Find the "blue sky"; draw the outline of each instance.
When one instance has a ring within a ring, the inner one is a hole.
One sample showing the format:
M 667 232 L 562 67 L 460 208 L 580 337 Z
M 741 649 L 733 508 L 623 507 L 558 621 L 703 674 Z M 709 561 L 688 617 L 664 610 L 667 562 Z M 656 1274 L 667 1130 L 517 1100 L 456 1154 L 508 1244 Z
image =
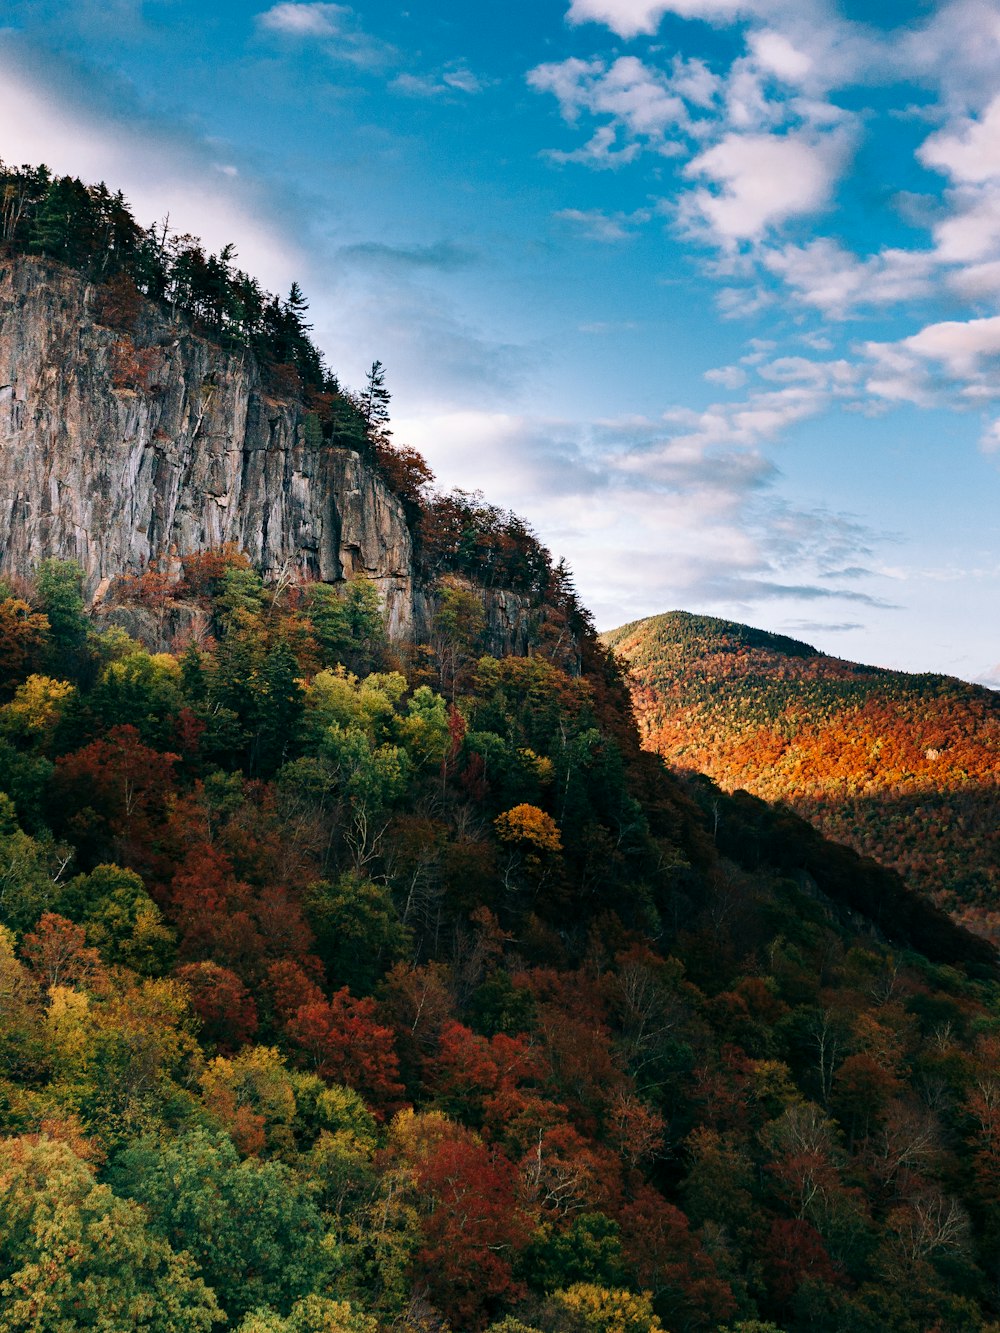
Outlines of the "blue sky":
M 858 3 L 796 0 L 510 0 L 505 5 L 444 0 L 192 4 L 190 0 L 16 1 L 0 5 L 0 158 L 39 162 L 122 187 L 142 220 L 169 219 L 216 248 L 234 239 L 242 263 L 279 291 L 297 277 L 309 296 L 317 340 L 344 381 L 359 385 L 374 357 L 386 363 L 397 439 L 421 448 L 445 486 L 462 485 L 523 513 L 557 555 L 566 555 L 601 628 L 674 607 L 724 615 L 800 636 L 841 657 L 1000 682 L 1000 0 Z

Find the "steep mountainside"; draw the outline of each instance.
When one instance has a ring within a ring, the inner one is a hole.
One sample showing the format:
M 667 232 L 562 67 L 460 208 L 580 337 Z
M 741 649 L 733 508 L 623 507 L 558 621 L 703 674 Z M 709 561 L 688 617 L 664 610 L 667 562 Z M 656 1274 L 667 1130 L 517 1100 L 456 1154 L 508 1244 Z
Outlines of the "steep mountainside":
M 996 940 L 1000 934 L 1000 695 L 949 677 L 901 673 L 863 666 L 823 655 L 804 643 L 729 622 L 676 612 L 628 624 L 601 637 L 628 662 L 632 675 L 634 704 L 645 744 L 675 767 L 706 772 L 726 790 L 744 789 L 768 800 L 785 802 L 831 837 L 894 868 L 969 926 Z
M 139 576 L 152 566 L 179 575 L 181 557 L 229 544 L 244 552 L 269 582 L 285 578 L 340 582 L 362 575 L 380 589 L 391 637 L 411 641 L 428 638 L 435 605 L 433 583 L 417 565 L 412 516 L 381 474 L 359 451 L 327 440 L 301 394 L 278 393 L 263 378 L 256 357 L 245 349 L 226 350 L 157 303 L 136 298 L 126 319 L 108 320 L 108 288 L 87 282 L 78 272 L 42 258 L 16 254 L 0 261 L 0 573 L 26 576 L 46 557 L 72 559 L 82 565 L 86 594 L 101 604 L 118 576 Z M 494 651 L 526 651 L 532 598 L 501 586 L 478 589 Z
M 27 297 L 3 316 L 17 380 L 3 467 L 21 499 L 8 528 L 10 578 L 0 577 L 0 1327 L 7 1333 L 483 1333 L 996 1333 L 1000 1307 L 1000 979 L 996 951 L 875 862 L 830 842 L 788 809 L 674 773 L 640 745 L 626 687 L 568 580 L 521 522 L 472 495 L 429 496 L 426 464 L 388 443 L 385 417 L 340 388 L 302 332 L 300 292 L 279 303 L 192 242 L 164 264 L 160 233 L 139 233 L 118 195 L 40 170 L 0 171 L 0 234 L 81 269 L 15 256 Z M 363 578 L 350 579 L 349 489 L 338 489 L 336 453 L 358 471 Z M 405 516 L 412 564 L 378 534 Z M 87 602 L 105 578 L 120 615 L 94 615 Z M 174 297 L 188 309 L 168 348 L 159 340 Z M 92 301 L 119 305 L 110 333 L 86 314 Z M 524 633 L 502 632 L 501 608 L 520 608 Z M 161 632 L 184 609 L 199 633 Z M 50 301 L 55 343 L 35 320 Z M 125 631 L 150 626 L 157 652 Z
M 377 580 L 389 603 L 391 620 L 403 629 L 412 619 L 412 541 L 401 503 L 353 451 L 308 442 L 301 402 L 267 393 L 253 357 L 226 352 L 147 302 L 131 333 L 107 327 L 96 318 L 95 289 L 71 269 L 22 256 L 0 270 L 0 569 L 21 570 L 46 555 L 78 560 L 92 594 L 120 573 L 141 573 L 156 557 L 234 543 L 271 577 L 282 571 L 333 581 L 361 573 Z

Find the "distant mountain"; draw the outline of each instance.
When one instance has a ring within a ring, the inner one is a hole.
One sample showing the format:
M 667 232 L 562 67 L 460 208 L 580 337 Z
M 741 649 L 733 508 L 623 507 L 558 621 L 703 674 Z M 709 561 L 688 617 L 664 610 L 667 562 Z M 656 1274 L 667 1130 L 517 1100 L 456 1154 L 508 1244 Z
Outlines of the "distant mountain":
M 905 673 L 860 665 L 825 655 L 804 642 L 711 617 L 672 612 L 625 625 L 601 637 L 631 667 L 633 700 L 645 747 L 662 755 L 672 767 L 705 772 L 727 791 L 742 788 L 767 800 L 785 802 L 829 837 L 893 867 L 969 927 L 997 942 L 1000 930 L 1000 694 L 942 675 Z

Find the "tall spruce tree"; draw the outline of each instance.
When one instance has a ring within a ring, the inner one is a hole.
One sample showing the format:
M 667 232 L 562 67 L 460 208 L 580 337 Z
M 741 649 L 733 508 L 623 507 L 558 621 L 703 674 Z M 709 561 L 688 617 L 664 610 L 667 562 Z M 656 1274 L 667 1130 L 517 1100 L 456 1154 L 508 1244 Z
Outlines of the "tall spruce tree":
M 374 360 L 366 378 L 366 386 L 361 405 L 367 431 L 373 442 L 386 441 L 391 432 L 388 427 L 390 417 L 389 413 L 390 393 L 385 386 L 385 370 L 380 360 Z

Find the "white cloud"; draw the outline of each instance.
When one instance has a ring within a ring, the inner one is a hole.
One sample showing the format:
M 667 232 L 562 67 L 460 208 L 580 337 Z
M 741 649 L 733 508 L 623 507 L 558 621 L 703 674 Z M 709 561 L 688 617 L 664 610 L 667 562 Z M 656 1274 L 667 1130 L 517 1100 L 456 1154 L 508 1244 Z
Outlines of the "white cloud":
M 871 364 L 865 382 L 866 391 L 873 399 L 881 399 L 891 405 L 910 403 L 922 407 L 932 407 L 936 401 L 936 396 L 925 366 L 920 363 L 919 359 L 897 345 L 868 342 L 863 349 Z
M 294 37 L 313 38 L 328 38 L 338 36 L 342 30 L 343 22 L 352 12 L 348 6 L 331 3 L 301 3 L 290 2 L 277 4 L 257 17 L 260 28 Z
M 395 77 L 389 85 L 394 91 L 410 96 L 434 98 L 457 92 L 473 96 L 483 91 L 485 84 L 475 73 L 462 63 L 457 63 L 446 67 L 440 73 L 419 75 L 408 72 L 404 72 Z
M 950 128 L 931 135 L 919 148 L 917 156 L 925 165 L 939 170 L 959 183 L 980 183 L 996 178 L 1000 173 L 1000 96 L 996 96 L 990 103 L 980 118 L 964 117 Z
M 600 169 L 614 169 L 634 160 L 642 150 L 638 143 L 626 144 L 619 149 L 619 133 L 615 125 L 600 126 L 591 138 L 581 147 L 573 151 L 546 150 L 544 156 L 561 163 L 577 163 Z
M 937 266 L 934 255 L 927 252 L 887 249 L 862 261 L 831 238 L 821 237 L 804 245 L 789 245 L 764 251 L 760 258 L 766 269 L 782 279 L 798 298 L 833 318 L 842 319 L 860 307 L 893 304 L 925 295 L 932 290 Z
M 673 13 L 685 18 L 720 19 L 734 18 L 750 7 L 739 0 L 573 0 L 566 18 L 571 23 L 599 22 L 605 25 L 622 37 L 629 38 L 642 34 L 653 35 L 665 14 Z
M 770 378 L 786 380 L 785 387 L 756 389 L 738 403 L 714 403 L 702 411 L 678 407 L 663 415 L 670 429 L 664 448 L 675 459 L 678 450 L 692 451 L 701 457 L 720 447 L 755 451 L 761 443 L 772 441 L 791 426 L 825 411 L 836 396 L 849 390 L 855 376 L 846 370 L 847 363 L 837 362 L 813 363 L 804 358 L 795 358 L 794 373 L 789 373 L 793 359 L 785 359 L 786 372 L 783 377 L 780 368 Z M 726 372 L 739 369 L 730 366 Z
M 949 125 L 928 137 L 917 151 L 917 157 L 926 166 L 948 177 L 954 186 L 947 194 L 949 215 L 933 224 L 933 232 L 938 253 L 943 262 L 967 265 L 994 258 L 1000 241 L 1000 98 L 1000 93 L 992 98 L 979 115 L 954 116 Z M 970 284 L 960 278 L 954 285 L 959 289 Z
M 1000 395 L 1000 381 L 996 372 L 1000 366 L 1000 315 L 966 321 L 944 321 L 925 326 L 915 334 L 893 343 L 867 342 L 862 349 L 871 366 L 866 387 L 870 393 L 891 402 L 909 402 L 925 407 L 945 405 L 958 408 L 996 400 Z
M 703 109 L 710 109 L 719 95 L 723 81 L 702 60 L 695 58 L 687 58 L 678 55 L 674 58 L 671 73 L 671 86 L 676 93 L 692 106 Z
M 798 84 L 806 80 L 813 70 L 815 62 L 810 55 L 798 49 L 783 33 L 772 30 L 764 30 L 750 35 L 749 45 L 756 62 L 762 69 L 789 84 Z
M 439 411 L 397 420 L 397 434 L 422 449 L 444 487 L 483 485 L 491 499 L 525 514 L 557 556 L 566 555 L 599 623 L 608 626 L 677 605 L 726 612 L 736 606 L 780 599 L 804 610 L 818 599 L 872 602 L 868 593 L 832 582 L 839 568 L 859 565 L 869 554 L 873 535 L 849 519 L 823 511 L 798 511 L 774 496 L 778 472 L 755 445 L 737 442 L 723 407 L 701 415 L 681 408 L 658 419 L 635 417 L 588 423 L 501 412 Z M 735 428 L 750 440 L 762 424 L 770 431 L 805 410 L 804 398 L 793 408 L 783 391 L 742 407 L 761 414 L 769 403 L 774 415 L 767 421 L 743 422 Z M 717 410 L 721 423 L 709 420 Z
M 952 375 L 959 379 L 969 379 L 976 375 L 980 368 L 983 360 L 1000 356 L 1000 316 L 962 322 L 948 321 L 932 324 L 903 340 L 901 345 L 922 357 L 941 362 Z
M 984 453 L 992 454 L 1000 452 L 1000 417 L 987 424 L 980 439 L 980 445 Z
M 470 94 L 476 94 L 483 91 L 484 85 L 483 80 L 464 64 L 458 63 L 445 68 L 441 76 L 442 82 L 452 89 Z
M 1000 296 L 1000 260 L 991 260 L 986 262 L 968 264 L 947 274 L 948 284 L 958 295 L 968 300 L 978 302 L 990 297 L 995 302 Z
M 747 372 L 739 366 L 730 365 L 709 370 L 703 373 L 703 378 L 710 383 L 716 383 L 728 389 L 733 390 L 740 389 L 747 381 Z
M 681 200 L 681 220 L 694 232 L 709 230 L 724 245 L 735 241 L 759 239 L 767 229 L 790 218 L 815 212 L 827 204 L 846 153 L 846 142 L 839 134 L 817 140 L 798 133 L 775 135 L 731 133 L 687 164 L 687 176 L 708 178 L 719 189 L 696 188 Z
M 371 37 L 362 30 L 351 7 L 334 3 L 310 2 L 306 0 L 287 0 L 256 16 L 259 30 L 288 40 L 321 41 L 328 56 L 366 69 L 377 68 L 393 61 L 398 56 L 394 48 Z
M 827 389 L 833 392 L 849 392 L 856 385 L 860 373 L 857 365 L 843 358 L 824 361 L 818 361 L 802 356 L 787 356 L 774 359 L 758 367 L 759 376 L 768 381 L 789 384 L 804 384 Z
M 607 214 L 599 210 L 564 209 L 556 212 L 555 217 L 579 227 L 586 238 L 602 242 L 613 243 L 628 239 L 638 227 L 649 221 L 652 214 L 650 210 L 638 210 L 630 214 L 621 213 Z
M 943 0 L 923 26 L 893 34 L 892 66 L 902 74 L 922 78 L 938 90 L 946 107 L 955 112 L 980 108 L 996 94 L 997 69 L 1000 64 L 1000 10 L 994 0 Z
M 620 57 L 609 65 L 600 60 L 584 61 L 574 58 L 537 67 L 527 75 L 529 85 L 537 91 L 551 93 L 557 98 L 563 118 L 574 124 L 583 112 L 612 119 L 610 129 L 620 128 L 628 137 L 655 149 L 674 151 L 664 138 L 668 129 L 683 129 L 689 123 L 685 101 L 673 88 L 670 76 L 645 64 L 635 57 Z M 600 147 L 604 152 L 614 138 L 611 133 Z
M 949 200 L 954 211 L 950 215 L 934 225 L 933 232 L 937 252 L 944 263 L 974 263 L 990 256 L 1000 240 L 1000 183 L 990 183 L 977 187 L 963 187 L 949 193 Z

